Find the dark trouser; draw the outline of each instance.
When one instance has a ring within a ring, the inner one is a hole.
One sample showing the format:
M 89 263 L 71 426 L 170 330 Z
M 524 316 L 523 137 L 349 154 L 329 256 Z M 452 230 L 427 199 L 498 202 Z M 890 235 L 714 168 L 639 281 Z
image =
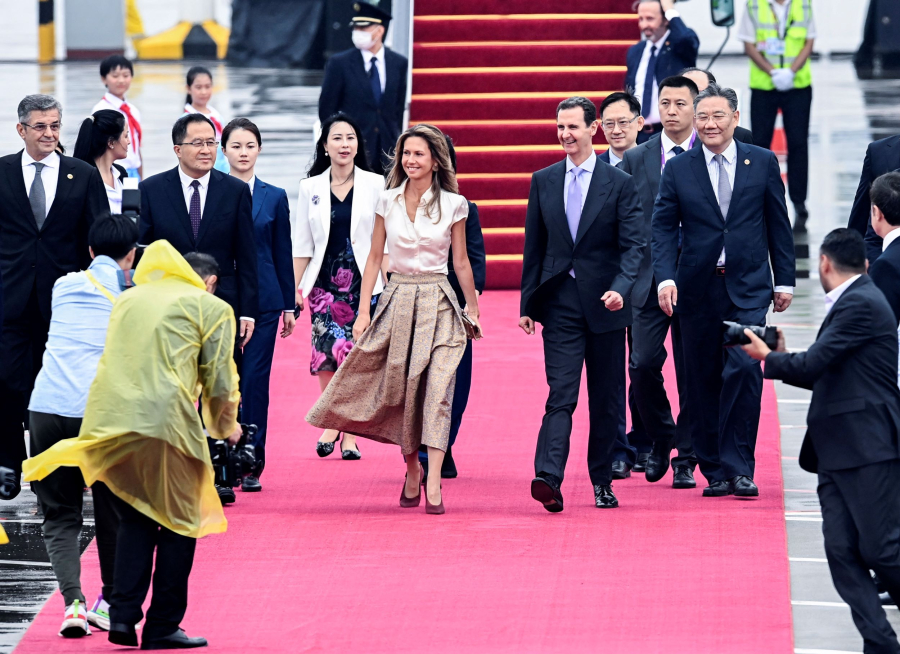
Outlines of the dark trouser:
M 591 332 L 584 315 L 575 280 L 566 274 L 554 293 L 549 293 L 542 332 L 547 380 L 550 390 L 536 448 L 535 471 L 538 476 L 552 475 L 562 482 L 570 445 L 572 418 L 578 399 L 582 370 L 586 367 L 590 421 L 588 448 L 588 465 L 592 485 L 610 485 L 611 479 L 612 451 L 619 421 L 619 376 L 608 371 L 625 367 L 625 328 L 598 334 Z
M 629 360 L 629 372 L 634 399 L 633 415 L 638 414 L 649 440 L 672 444 L 678 451 L 678 455 L 672 461 L 672 466 L 689 465 L 693 468 L 697 462 L 693 446 L 687 408 L 687 390 L 685 386 L 684 354 L 682 343 L 680 322 L 677 316 L 669 317 L 660 308 L 655 296 L 651 295 L 642 307 L 634 309 L 633 346 Z M 672 344 L 679 400 L 679 415 L 676 423 L 673 418 L 662 372 L 667 355 L 664 342 L 671 326 Z
M 45 320 L 38 306 L 37 291 L 33 290 L 24 311 L 18 317 L 4 316 L 0 338 L 0 465 L 13 469 L 17 474 L 21 472 L 21 464 L 26 456 L 24 433 L 28 402 L 37 375 L 41 367 L 49 329 L 49 322 Z
M 76 600 L 86 601 L 81 589 L 80 536 L 83 524 L 83 502 L 84 482 L 80 469 L 73 467 L 60 467 L 42 480 L 33 482 L 31 486 L 37 497 L 43 516 L 42 531 L 47 552 L 66 605 Z M 96 533 L 104 598 L 108 601 L 113 591 L 116 541 L 119 519 L 112 504 L 112 493 L 102 482 L 96 482 L 92 487 Z M 42 453 L 61 440 L 78 437 L 82 419 L 35 412 L 30 412 L 30 439 L 32 456 Z
M 464 413 L 466 409 L 471 388 L 473 360 L 473 341 L 468 339 L 463 356 L 457 369 L 454 394 L 451 410 L 451 416 L 448 446 L 453 446 L 458 435 Z M 427 464 L 427 451 L 419 450 L 419 460 Z
M 812 88 L 808 87 L 784 92 L 753 89 L 751 93 L 750 115 L 753 140 L 755 145 L 770 149 L 778 110 L 781 109 L 788 153 L 787 166 L 788 188 L 790 200 L 795 204 L 805 203 L 807 198 L 809 165 L 808 142 L 812 94 Z
M 750 357 L 739 347 L 723 348 L 722 322 L 726 320 L 751 325 L 764 325 L 768 307 L 741 309 L 732 303 L 727 293 L 724 276 L 714 276 L 703 298 L 695 307 L 684 308 L 682 303 L 678 318 L 682 330 L 689 415 L 696 454 L 702 474 L 710 482 L 726 480 L 741 475 L 753 478 L 755 466 L 755 450 L 760 412 L 763 376 L 760 363 Z
M 149 589 L 152 575 L 153 589 L 151 602 L 143 632 L 143 640 L 166 637 L 176 631 L 184 617 L 187 606 L 188 580 L 194 558 L 196 539 L 180 535 L 160 525 L 114 495 L 114 500 L 119 509 L 121 520 L 117 544 L 114 592 L 110 601 L 110 622 L 135 626 L 143 617 L 142 605 Z
M 628 385 L 624 366 L 620 373 L 619 408 L 619 420 L 616 440 L 613 451 L 613 461 L 622 461 L 633 467 L 638 453 L 647 453 L 651 451 L 652 443 L 645 430 L 639 413 L 636 408 L 634 396 L 634 384 Z M 626 339 L 629 354 L 632 350 L 632 327 L 627 327 L 626 332 Z M 631 431 L 626 433 L 626 402 L 631 415 L 632 425 Z
M 856 626 L 864 640 L 864 653 L 869 654 L 897 654 L 900 650 L 897 637 L 888 621 L 869 571 L 873 570 L 894 601 L 900 600 L 900 461 L 894 460 L 845 470 L 819 471 L 818 494 L 822 510 L 825 551 L 835 587 L 843 600 L 849 605 Z
M 242 407 L 242 420 L 248 424 L 255 424 L 258 430 L 252 444 L 255 448 L 257 467 L 255 473 L 258 477 L 262 473 L 265 463 L 265 450 L 269 403 L 270 377 L 281 311 L 261 313 L 256 323 L 253 335 L 243 350 L 241 381 Z

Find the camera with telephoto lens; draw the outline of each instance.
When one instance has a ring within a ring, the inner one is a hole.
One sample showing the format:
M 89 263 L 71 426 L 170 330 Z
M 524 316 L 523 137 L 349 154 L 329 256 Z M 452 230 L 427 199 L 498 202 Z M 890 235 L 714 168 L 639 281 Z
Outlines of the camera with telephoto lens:
M 764 326 L 742 325 L 738 323 L 729 321 L 723 321 L 723 346 L 730 347 L 749 344 L 751 339 L 743 332 L 747 329 L 764 341 L 770 349 L 775 350 L 778 344 L 778 334 L 776 326 Z
M 219 491 L 219 495 L 223 504 L 233 503 L 236 495 L 232 489 L 240 485 L 244 478 L 253 473 L 256 467 L 255 447 L 249 442 L 258 430 L 256 425 L 249 425 L 241 423 L 242 435 L 236 445 L 230 445 L 227 440 L 219 440 L 208 438 L 211 460 L 215 475 L 215 483 Z
M 20 488 L 18 481 L 18 477 L 13 469 L 0 466 L 0 499 L 6 500 L 10 500 L 18 495 Z

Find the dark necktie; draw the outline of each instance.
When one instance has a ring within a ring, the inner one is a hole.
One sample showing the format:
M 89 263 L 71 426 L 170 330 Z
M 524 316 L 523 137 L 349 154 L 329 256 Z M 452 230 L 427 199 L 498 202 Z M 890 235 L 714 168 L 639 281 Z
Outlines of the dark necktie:
M 376 62 L 376 58 L 372 57 L 370 61 L 370 69 L 369 73 L 370 83 L 375 101 L 376 105 L 380 105 L 382 93 L 380 76 Z
M 670 151 L 672 152 L 674 156 L 676 156 L 684 152 L 685 150 L 680 146 L 676 146 Z
M 190 199 L 190 206 L 189 213 L 194 240 L 197 240 L 201 219 L 201 208 L 199 190 L 200 184 L 198 180 L 192 181 L 190 186 L 194 189 Z
M 653 45 L 651 48 L 651 54 L 648 63 L 644 83 L 641 104 L 641 114 L 644 118 L 648 118 L 651 108 L 655 76 L 655 70 L 657 58 L 657 46 Z
M 41 230 L 46 218 L 46 197 L 41 175 L 42 170 L 47 164 L 36 162 L 32 164 L 35 169 L 35 176 L 30 190 L 29 201 L 38 229 Z

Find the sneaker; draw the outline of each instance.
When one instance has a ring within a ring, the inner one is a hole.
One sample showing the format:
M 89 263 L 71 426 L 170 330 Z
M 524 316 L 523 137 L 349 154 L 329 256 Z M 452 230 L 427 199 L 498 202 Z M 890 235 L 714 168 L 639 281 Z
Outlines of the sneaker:
M 65 612 L 65 617 L 60 630 L 59 635 L 65 638 L 80 638 L 91 634 L 83 604 L 80 600 L 75 600 L 72 604 L 68 605 Z
M 87 614 L 87 619 L 90 624 L 103 631 L 109 631 L 110 627 L 110 620 L 109 613 L 110 605 L 104 599 L 102 594 L 100 594 L 92 608 Z

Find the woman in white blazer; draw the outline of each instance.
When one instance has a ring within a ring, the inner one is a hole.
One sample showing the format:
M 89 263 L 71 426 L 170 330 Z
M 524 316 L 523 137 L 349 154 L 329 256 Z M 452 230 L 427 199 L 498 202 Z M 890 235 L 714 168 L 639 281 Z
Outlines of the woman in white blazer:
M 358 315 L 362 275 L 370 250 L 377 202 L 384 187 L 384 177 L 370 172 L 359 127 L 351 117 L 339 113 L 325 120 L 316 148 L 315 157 L 307 178 L 301 181 L 297 210 L 292 216 L 292 242 L 295 280 L 298 288 L 296 302 L 301 311 L 306 303 L 310 307 L 312 330 L 312 353 L 310 373 L 318 377 L 323 392 L 353 345 L 353 326 Z M 335 430 L 326 430 L 317 443 L 316 452 L 323 457 L 331 454 L 341 433 Z M 357 460 L 361 457 L 354 434 L 344 434 L 341 444 L 342 459 Z M 385 283 L 380 277 L 373 292 L 373 307 Z

